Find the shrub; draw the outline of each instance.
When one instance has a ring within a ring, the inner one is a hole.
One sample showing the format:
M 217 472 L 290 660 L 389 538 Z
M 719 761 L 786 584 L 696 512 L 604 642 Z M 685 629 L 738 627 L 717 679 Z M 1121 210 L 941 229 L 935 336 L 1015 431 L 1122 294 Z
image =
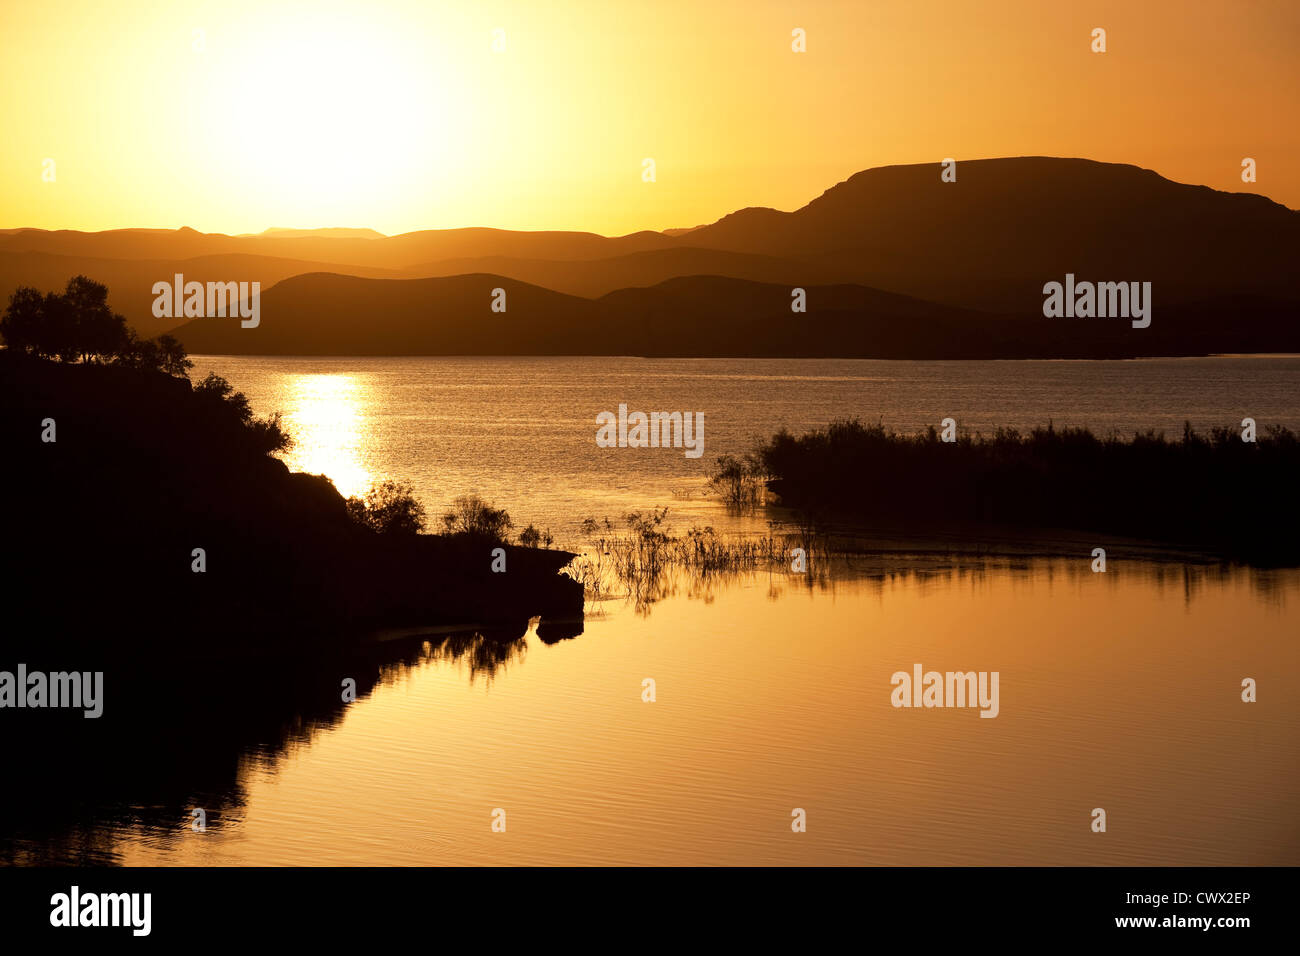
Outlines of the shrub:
M 353 496 L 346 500 L 347 512 L 353 521 L 377 533 L 389 534 L 414 535 L 420 533 L 425 527 L 426 516 L 424 508 L 414 496 L 412 487 L 409 483 L 386 480 L 365 493 L 362 497 Z
M 514 525 L 506 510 L 494 508 L 476 494 L 456 498 L 450 511 L 444 514 L 443 519 L 445 529 L 447 534 L 469 534 L 505 543 L 509 532 Z
M 224 424 L 239 432 L 245 441 L 251 442 L 251 447 L 259 454 L 269 454 L 287 449 L 292 443 L 292 438 L 283 430 L 281 416 L 278 411 L 266 419 L 255 419 L 247 396 L 235 390 L 229 382 L 211 371 L 206 377 L 194 386 L 194 393 L 203 400 L 214 423 L 218 425 Z
M 549 529 L 543 533 L 530 523 L 526 529 L 520 533 L 519 540 L 520 544 L 525 547 L 535 548 L 540 546 L 551 547 L 554 542 L 554 538 Z
M 756 453 L 750 452 L 742 458 L 731 455 L 718 456 L 709 478 L 709 487 L 722 498 L 725 503 L 734 507 L 751 507 L 762 501 L 766 471 L 762 458 Z

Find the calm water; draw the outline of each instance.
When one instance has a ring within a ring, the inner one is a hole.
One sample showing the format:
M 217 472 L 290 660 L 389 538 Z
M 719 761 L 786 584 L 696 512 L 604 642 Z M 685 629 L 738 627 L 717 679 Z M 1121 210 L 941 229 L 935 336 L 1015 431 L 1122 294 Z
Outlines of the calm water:
M 474 490 L 508 510 L 521 527 L 531 521 L 567 538 L 586 516 L 619 520 L 627 512 L 666 504 L 681 531 L 693 522 L 732 525 L 713 506 L 697 500 L 710 462 L 719 454 L 745 452 L 783 426 L 797 431 L 853 416 L 911 432 L 951 417 L 964 429 L 990 431 L 999 426 L 1082 425 L 1126 435 L 1149 428 L 1180 435 L 1185 419 L 1198 428 L 1239 424 L 1243 416 L 1300 429 L 1300 356 L 1096 362 L 917 362 L 806 360 L 647 360 L 631 358 L 476 358 L 286 359 L 198 356 L 195 373 L 218 372 L 245 393 L 260 414 L 280 410 L 299 444 L 285 457 L 292 469 L 330 475 L 344 495 L 360 493 L 382 478 L 410 480 L 433 516 L 456 496 Z M 704 455 L 690 460 L 681 449 L 602 449 L 595 447 L 596 415 L 622 403 L 631 411 L 693 411 L 705 415 Z
M 996 565 L 806 587 L 786 576 L 734 580 L 679 593 L 642 614 L 616 601 L 577 638 L 546 647 L 532 633 L 502 653 L 495 673 L 430 654 L 386 668 L 380 684 L 323 728 L 293 735 L 284 749 L 254 749 L 240 764 L 225 806 L 210 811 L 208 832 L 190 832 L 183 811 L 167 826 L 113 828 L 113 854 L 126 864 L 1059 864 L 1294 864 L 1300 861 L 1300 716 L 1293 704 L 1300 687 L 1296 619 L 1300 575 L 1158 570 L 1117 561 L 1103 577 L 1078 562 L 1040 561 L 1024 568 Z M 999 717 L 984 720 L 974 709 L 896 709 L 890 705 L 890 675 L 920 662 L 926 669 L 999 671 Z M 1240 702 L 1242 677 L 1258 680 L 1259 702 Z M 1090 832 L 1091 811 L 1100 806 L 1109 814 L 1106 834 Z M 807 811 L 807 833 L 789 829 L 795 807 Z M 506 833 L 490 830 L 496 808 L 506 811 Z M 656 681 L 656 702 L 641 701 L 645 678 Z
M 276 697 L 245 695 L 239 713 L 263 709 L 280 732 L 217 745 L 197 733 L 184 752 L 217 768 L 199 786 L 182 777 L 157 785 L 181 807 L 152 813 L 139 801 L 86 824 L 95 853 L 122 864 L 614 864 L 963 864 L 1300 864 L 1300 645 L 1300 572 L 1112 561 L 1106 575 L 1091 574 L 1086 558 L 934 564 L 898 556 L 883 575 L 848 569 L 815 580 L 779 572 L 677 582 L 667 597 L 646 609 L 616 598 L 592 607 L 580 637 L 547 646 L 531 631 L 514 642 L 448 644 L 442 635 L 385 644 L 367 665 L 304 664 L 299 682 L 334 689 L 353 665 L 369 671 L 360 700 L 304 712 Z M 473 490 L 567 537 L 581 519 L 667 504 L 678 532 L 693 522 L 737 527 L 698 493 L 707 461 L 783 426 L 801 429 L 851 414 L 912 430 L 950 415 L 971 430 L 1055 422 L 1129 431 L 1236 423 L 1245 416 L 1300 428 L 1300 358 L 1267 358 L 1098 363 L 950 363 L 456 359 L 266 359 L 199 357 L 196 371 L 216 370 L 248 394 L 259 414 L 281 409 L 299 444 L 286 458 L 293 468 L 330 474 L 347 494 L 386 476 L 412 480 L 434 515 L 454 496 Z M 706 456 L 693 462 L 674 449 L 596 449 L 594 416 L 622 402 L 634 409 L 704 411 Z M 969 708 L 893 708 L 890 677 L 917 664 L 927 670 L 998 671 L 1000 714 L 992 720 Z M 208 808 L 208 832 L 191 832 L 188 805 Z M 1258 681 L 1258 703 L 1241 702 L 1242 679 Z M 807 833 L 790 831 L 794 808 L 807 811 Z M 1107 833 L 1089 830 L 1096 807 L 1107 811 Z M 506 811 L 506 833 L 491 831 L 495 808 Z M 642 701 L 644 679 L 655 680 L 656 701 Z

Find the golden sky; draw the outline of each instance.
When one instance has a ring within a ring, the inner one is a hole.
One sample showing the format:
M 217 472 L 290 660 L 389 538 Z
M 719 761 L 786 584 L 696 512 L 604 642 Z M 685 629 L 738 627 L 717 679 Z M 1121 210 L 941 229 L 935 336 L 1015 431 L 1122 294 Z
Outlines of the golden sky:
M 1300 209 L 1300 4 L 1290 0 L 1063 2 L 1052 0 L 875 0 L 806 2 L 761 0 L 363 0 L 217 0 L 179 3 L 141 0 L 6 2 L 0 8 L 0 228 L 190 227 L 210 232 L 257 232 L 268 227 L 359 226 L 388 233 L 474 225 L 519 229 L 580 229 L 608 234 L 702 224 L 743 206 L 797 207 L 857 170 L 880 165 L 1019 155 L 1075 156 L 1145 165 L 1174 180 L 1262 194 Z M 1258 161 L 1258 183 L 1241 183 L 1242 158 Z M 1090 52 L 1093 28 L 1107 30 L 1107 53 Z M 807 53 L 791 52 L 791 30 L 806 30 Z M 642 182 L 642 160 L 655 159 L 656 182 Z M 45 159 L 54 159 L 55 182 L 41 181 Z M 504 31 L 505 50 L 492 49 L 497 29 Z

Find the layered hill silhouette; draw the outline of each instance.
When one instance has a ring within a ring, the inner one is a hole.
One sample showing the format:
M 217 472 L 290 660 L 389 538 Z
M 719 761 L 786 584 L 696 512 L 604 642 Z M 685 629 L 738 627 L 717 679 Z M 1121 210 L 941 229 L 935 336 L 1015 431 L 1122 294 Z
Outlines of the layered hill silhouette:
M 127 229 L 91 233 L 21 229 L 0 232 L 0 252 L 43 252 L 57 255 L 120 258 L 178 259 L 227 254 L 265 255 L 353 267 L 360 266 L 400 270 L 443 259 L 482 256 L 507 256 L 541 259 L 602 258 L 673 245 L 672 237 L 648 231 L 621 237 L 604 237 L 593 233 L 549 231 L 523 232 L 486 228 L 427 230 L 388 237 L 340 236 L 337 230 L 274 230 L 267 234 L 235 236 L 202 233 L 183 227 L 177 230 Z
M 1078 159 L 1032 157 L 958 162 L 956 182 L 942 182 L 939 164 L 881 167 L 857 173 L 796 211 L 745 208 L 709 225 L 615 237 L 576 232 L 518 232 L 480 228 L 425 231 L 387 237 L 365 229 L 273 230 L 254 236 L 209 235 L 188 229 L 91 232 L 0 231 L 0 295 L 21 284 L 53 289 L 80 272 L 110 285 L 113 305 L 145 335 L 180 323 L 152 316 L 152 283 L 182 272 L 189 281 L 262 281 L 261 326 L 250 330 L 216 318 L 187 322 L 175 332 L 192 351 L 283 354 L 556 354 L 801 355 L 879 357 L 1090 357 L 1299 350 L 1300 292 L 1289 279 L 1300 249 L 1300 214 L 1263 197 L 1174 183 L 1147 169 Z M 1149 329 L 1132 329 L 1124 319 L 1046 319 L 1042 313 L 1044 283 L 1063 280 L 1068 272 L 1083 282 L 1152 282 L 1153 320 Z M 507 313 L 489 311 L 492 288 L 507 289 Z M 791 289 L 807 291 L 807 313 L 791 312 Z
M 59 255 L 42 252 L 0 252 L 0 284 L 6 303 L 9 294 L 18 286 L 33 286 L 44 291 L 61 288 L 72 275 L 87 275 L 108 286 L 111 291 L 111 303 L 139 333 L 151 337 L 176 325 L 175 318 L 154 316 L 152 307 L 155 297 L 152 291 L 154 283 L 160 281 L 172 282 L 174 274 L 182 274 L 187 281 L 225 281 L 235 275 L 248 282 L 257 281 L 265 289 L 286 278 L 333 268 L 332 264 L 269 256 L 236 253 L 198 256 L 186 259 L 128 259 Z M 404 272 L 354 265 L 350 270 L 354 275 L 374 277 L 402 277 Z
M 1126 320 L 1073 323 L 1030 316 L 998 315 L 959 309 L 855 285 L 808 286 L 808 313 L 791 314 L 789 286 L 713 276 L 682 277 L 648 288 L 623 289 L 595 299 L 567 295 L 501 276 L 478 274 L 419 280 L 373 280 L 324 273 L 287 279 L 262 295 L 260 326 L 243 329 L 238 318 L 193 319 L 172 332 L 191 352 L 221 354 L 332 355 L 635 355 L 662 357 L 713 357 L 980 358 L 1093 358 L 1300 350 L 1300 325 L 1255 316 L 1272 316 L 1271 305 L 1231 299 L 1170 313 L 1166 322 L 1135 335 Z M 505 292 L 506 312 L 491 311 L 497 288 Z
M 778 282 L 792 286 L 839 282 L 843 276 L 841 270 L 792 259 L 695 247 L 676 247 L 644 251 L 606 258 L 582 260 L 546 260 L 491 256 L 445 260 L 420 266 L 413 270 L 423 276 L 434 277 L 481 272 L 509 277 L 574 295 L 595 298 L 623 288 L 656 285 L 671 278 L 712 275 L 766 282 Z

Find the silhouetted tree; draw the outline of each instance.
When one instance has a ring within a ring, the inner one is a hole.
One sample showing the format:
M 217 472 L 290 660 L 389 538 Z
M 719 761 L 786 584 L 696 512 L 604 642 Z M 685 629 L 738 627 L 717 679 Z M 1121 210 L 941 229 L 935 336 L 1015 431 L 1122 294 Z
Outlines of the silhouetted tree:
M 357 523 L 379 533 L 417 534 L 424 529 L 426 517 L 424 508 L 414 496 L 412 486 L 408 483 L 387 480 L 372 488 L 362 497 L 353 496 L 347 499 L 346 505 L 349 516 Z
M 246 396 L 242 393 L 234 390 L 228 381 L 212 372 L 194 386 L 194 392 L 201 400 L 214 424 L 219 428 L 223 422 L 240 433 L 245 444 L 260 454 L 268 454 L 286 449 L 292 444 L 292 438 L 283 430 L 280 412 L 276 412 L 267 419 L 256 419 Z
M 513 523 L 505 509 L 495 509 L 476 494 L 456 498 L 450 511 L 443 515 L 445 531 L 449 534 L 469 534 L 489 538 L 495 541 L 505 542 Z
M 123 317 L 113 312 L 107 302 L 108 290 L 105 285 L 80 275 L 68 280 L 62 299 L 68 311 L 67 320 L 70 332 L 69 346 L 84 362 L 99 357 L 110 357 L 121 353 L 128 340 L 127 327 Z
M 75 361 L 79 353 L 75 340 L 73 312 L 71 306 L 61 294 L 52 292 L 46 294 L 43 301 L 41 322 L 38 329 L 37 344 L 38 355 L 57 358 L 65 362 Z
M 162 334 L 156 339 L 159 356 L 159 369 L 172 377 L 187 378 L 189 372 L 193 367 L 193 362 L 189 360 L 186 352 L 182 344 L 170 334 Z
M 10 349 L 68 362 L 111 361 L 115 363 L 163 370 L 183 376 L 188 369 L 183 348 L 173 339 L 169 345 L 148 347 L 129 330 L 123 317 L 109 308 L 107 287 L 84 276 L 76 276 L 69 280 L 63 293 L 50 292 L 44 295 L 29 286 L 16 289 L 0 322 L 0 333 Z
M 40 349 L 40 331 L 44 316 L 44 297 L 35 288 L 19 287 L 11 294 L 8 306 L 0 320 L 0 333 L 11 350 L 22 352 L 31 351 L 38 355 L 44 356 Z
M 213 372 L 209 372 L 207 376 L 194 386 L 195 393 L 231 410 L 239 421 L 246 424 L 252 420 L 253 416 L 250 403 L 243 393 L 237 392 L 227 380 Z
M 128 329 L 125 343 L 113 360 L 113 364 L 139 369 L 158 370 L 161 365 L 158 343 L 154 340 L 140 338 L 133 331 Z

